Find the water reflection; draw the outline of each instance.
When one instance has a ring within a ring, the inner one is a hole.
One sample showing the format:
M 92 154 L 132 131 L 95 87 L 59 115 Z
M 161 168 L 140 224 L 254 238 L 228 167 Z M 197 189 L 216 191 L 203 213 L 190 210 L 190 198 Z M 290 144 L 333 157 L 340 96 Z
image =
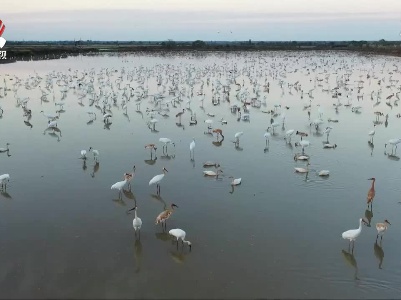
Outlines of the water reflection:
M 184 247 L 183 249 L 182 247 L 180 251 L 179 249 L 175 251 L 171 250 L 170 253 L 171 257 L 175 262 L 180 264 L 184 263 L 185 260 L 189 253 L 184 251 Z
M 0 192 L 1 196 L 8 199 L 12 199 L 11 195 L 7 192 L 5 188 L 3 189 L 4 188 L 0 188 Z
M 377 259 L 378 259 L 379 263 L 379 269 L 382 269 L 382 265 L 384 256 L 384 252 L 382 246 L 382 242 L 380 239 L 380 244 L 377 243 L 377 239 L 374 244 L 374 254 Z
M 389 153 L 385 151 L 384 154 L 385 155 L 386 155 L 388 159 L 395 161 L 399 161 L 400 159 L 400 157 L 395 154 L 397 153 L 393 152 Z
M 369 208 L 365 210 L 365 216 L 367 220 L 368 221 L 366 226 L 369 227 L 371 227 L 371 221 L 373 217 L 373 209 L 371 205 L 369 210 Z
M 357 262 L 355 258 L 353 252 L 353 248 L 351 253 L 349 249 L 348 252 L 344 250 L 342 250 L 342 254 L 345 260 L 348 265 L 355 269 L 354 278 L 355 280 L 359 280 L 358 275 L 358 269 Z
M 134 254 L 136 266 L 135 273 L 139 273 L 141 269 L 142 265 L 142 244 L 140 240 L 141 239 L 135 239 L 134 250 Z
M 100 167 L 100 163 L 99 162 L 95 162 L 94 167 L 93 165 L 93 170 L 91 174 L 92 179 L 93 178 L 95 177 L 95 173 L 97 173 Z

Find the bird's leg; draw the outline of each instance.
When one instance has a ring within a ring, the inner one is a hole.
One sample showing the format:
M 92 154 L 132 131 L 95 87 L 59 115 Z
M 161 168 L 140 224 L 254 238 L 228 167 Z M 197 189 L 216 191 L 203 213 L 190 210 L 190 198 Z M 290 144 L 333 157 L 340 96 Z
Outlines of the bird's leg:
M 140 229 L 138 231 L 139 239 L 139 241 L 141 236 L 140 231 L 141 233 Z
M 381 234 L 381 242 L 382 240 L 383 234 L 382 236 Z

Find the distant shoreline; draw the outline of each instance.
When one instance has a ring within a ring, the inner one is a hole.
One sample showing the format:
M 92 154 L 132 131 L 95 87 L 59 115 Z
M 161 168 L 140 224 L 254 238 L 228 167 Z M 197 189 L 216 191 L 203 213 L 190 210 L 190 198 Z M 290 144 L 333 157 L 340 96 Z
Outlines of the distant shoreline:
M 74 42 L 9 42 L 2 50 L 7 52 L 7 60 L 0 60 L 0 63 L 10 63 L 18 61 L 41 60 L 56 59 L 79 55 L 94 55 L 104 53 L 119 53 L 124 54 L 141 52 L 146 53 L 197 52 L 209 52 L 268 51 L 344 51 L 369 55 L 379 55 L 396 56 L 401 57 L 401 42 L 396 41 L 392 42 L 381 41 L 373 42 L 356 41 L 348 42 L 243 42 L 205 42 L 201 41 L 189 42 L 175 42 L 170 40 L 166 42 Z

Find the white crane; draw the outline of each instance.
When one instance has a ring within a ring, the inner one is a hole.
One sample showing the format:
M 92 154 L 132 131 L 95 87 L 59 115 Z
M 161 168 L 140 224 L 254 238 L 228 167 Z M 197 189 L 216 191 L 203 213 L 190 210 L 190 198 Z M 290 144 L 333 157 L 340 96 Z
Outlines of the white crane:
M 99 158 L 100 153 L 98 152 L 100 151 L 93 149 L 91 146 L 89 149 L 89 153 L 90 152 L 92 151 L 94 158 L 95 161 L 97 162 Z
M 397 147 L 397 146 L 400 142 L 401 144 L 401 138 L 394 138 L 396 139 L 391 139 L 386 143 L 385 144 L 385 150 L 387 146 L 387 144 L 391 144 L 392 146 L 392 151 L 394 150 L 394 146 L 396 151 Z
M 284 138 L 286 140 L 288 139 L 289 144 L 291 141 L 291 136 L 294 134 L 295 130 L 293 129 L 291 129 L 287 131 Z
M 352 251 L 354 247 L 354 242 L 356 239 L 360 234 L 362 230 L 362 224 L 363 222 L 366 226 L 367 224 L 367 223 L 364 219 L 360 218 L 359 221 L 359 228 L 357 229 L 353 229 L 346 231 L 342 233 L 342 238 L 344 239 L 348 239 L 350 243 L 352 242 L 353 244 L 353 246 Z
M 164 177 L 166 173 L 167 172 L 168 172 L 166 168 L 164 166 L 163 169 L 163 174 L 160 174 L 153 177 L 149 182 L 149 186 L 153 184 L 156 184 L 157 186 L 157 194 L 160 194 L 160 183 L 161 181 Z
M 1 187 L 5 189 L 6 189 L 7 185 L 7 183 L 8 183 L 10 179 L 10 175 L 8 174 L 2 174 L 1 176 L 0 174 L 0 179 Z
M 81 159 L 86 159 L 86 154 L 87 154 L 86 150 L 81 150 Z
M 169 234 L 175 237 L 177 242 L 177 248 L 178 246 L 178 242 L 180 238 L 182 242 L 182 244 L 186 243 L 189 246 L 190 252 L 191 250 L 192 245 L 190 241 L 185 240 L 186 234 L 186 232 L 181 229 L 171 229 L 169 232 Z
M 243 134 L 243 132 L 237 132 L 234 137 L 235 137 L 236 140 L 235 141 L 236 144 L 239 144 L 239 139 Z
M 115 189 L 119 190 L 119 197 L 121 197 L 121 192 L 123 188 L 128 181 L 130 176 L 126 175 L 124 177 L 124 180 L 116 183 L 111 186 L 111 189 Z
M 375 134 L 375 129 L 376 125 L 374 123 L 374 129 L 369 132 L 368 135 L 370 137 L 370 141 L 369 141 L 372 145 L 373 143 L 373 138 Z
M 166 152 L 167 150 L 167 146 L 168 144 L 172 144 L 175 148 L 175 144 L 174 141 L 173 143 L 171 139 L 167 138 L 161 138 L 160 137 L 159 142 L 162 142 L 164 144 L 163 147 L 163 152 L 165 148 Z
M 135 231 L 135 235 L 136 237 L 138 231 L 139 239 L 140 239 L 140 231 L 142 224 L 142 220 L 137 215 L 137 206 L 135 206 L 135 207 L 127 211 L 128 212 L 134 210 L 135 212 L 135 216 L 133 220 L 133 227 Z

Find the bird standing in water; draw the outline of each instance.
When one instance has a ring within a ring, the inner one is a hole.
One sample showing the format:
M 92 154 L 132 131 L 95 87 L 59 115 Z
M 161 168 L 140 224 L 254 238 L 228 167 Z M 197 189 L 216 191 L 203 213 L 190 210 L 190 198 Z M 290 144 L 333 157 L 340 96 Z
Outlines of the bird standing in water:
M 375 195 L 375 178 L 371 178 L 367 180 L 372 180 L 371 188 L 369 190 L 367 196 L 367 204 L 369 208 L 369 203 L 371 207 L 372 205 L 372 203 L 374 199 Z

